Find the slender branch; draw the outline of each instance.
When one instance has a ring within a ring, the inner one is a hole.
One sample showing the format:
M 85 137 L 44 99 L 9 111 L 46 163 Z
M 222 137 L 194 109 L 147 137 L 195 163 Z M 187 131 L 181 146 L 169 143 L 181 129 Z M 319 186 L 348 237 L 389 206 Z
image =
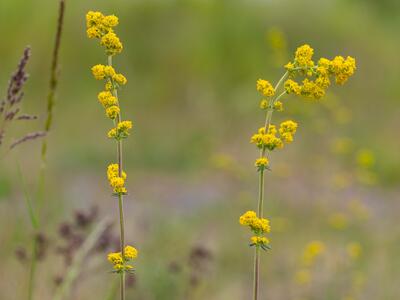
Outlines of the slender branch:
M 260 248 L 256 246 L 255 248 L 254 259 L 253 290 L 253 300 L 257 300 L 259 292 L 259 284 L 260 262 Z M 258 209 L 257 213 L 260 219 L 263 217 L 264 187 L 265 189 L 264 178 L 264 169 L 259 170 L 259 182 L 258 205 Z M 267 132 L 271 123 L 272 116 L 273 112 L 273 106 L 276 101 L 286 94 L 286 90 L 276 97 L 271 99 L 269 103 L 268 109 L 266 115 L 264 126 L 265 126 L 265 131 Z M 282 76 L 274 87 L 275 93 L 286 78 L 288 76 L 288 72 L 285 72 L 283 76 Z M 263 147 L 260 151 L 260 158 L 264 158 L 267 150 Z
M 119 211 L 120 221 L 120 245 L 122 258 L 125 263 L 125 233 L 124 218 L 123 199 L 123 195 L 119 193 L 118 198 Z M 122 177 L 123 168 L 122 159 L 122 141 L 118 139 L 117 144 L 117 149 L 118 171 L 118 177 Z M 120 288 L 120 299 L 123 300 L 125 299 L 125 272 L 121 272 L 120 277 L 121 277 Z M 111 54 L 108 58 L 108 65 L 112 67 L 112 57 Z M 113 88 L 113 94 L 118 100 L 118 94 L 116 88 Z M 121 114 L 118 114 L 116 122 L 116 126 L 121 120 Z M 118 104 L 119 107 L 119 101 Z

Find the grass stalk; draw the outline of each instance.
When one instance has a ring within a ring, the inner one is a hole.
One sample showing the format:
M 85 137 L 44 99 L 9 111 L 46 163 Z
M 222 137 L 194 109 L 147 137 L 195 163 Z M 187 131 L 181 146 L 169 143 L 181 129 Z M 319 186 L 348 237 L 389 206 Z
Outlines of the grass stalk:
M 55 96 L 58 85 L 59 77 L 59 54 L 64 21 L 65 9 L 65 0 L 60 0 L 59 3 L 57 26 L 52 57 L 51 69 L 50 74 L 49 90 L 47 98 L 47 117 L 44 125 L 44 129 L 45 133 L 48 133 L 51 129 L 53 121 L 53 109 L 55 102 Z M 39 177 L 38 201 L 41 207 L 43 204 L 44 199 L 45 181 L 45 173 L 47 158 L 47 134 L 43 139 L 41 150 L 41 165 Z

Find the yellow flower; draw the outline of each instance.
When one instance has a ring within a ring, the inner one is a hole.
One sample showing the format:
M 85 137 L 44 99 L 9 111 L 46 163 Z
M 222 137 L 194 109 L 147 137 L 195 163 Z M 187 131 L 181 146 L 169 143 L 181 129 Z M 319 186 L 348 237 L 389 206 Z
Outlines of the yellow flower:
M 105 47 L 108 55 L 114 55 L 119 53 L 122 52 L 123 47 L 117 35 L 111 30 L 101 38 L 101 45 Z
M 113 90 L 113 85 L 111 81 L 107 81 L 105 85 L 105 89 L 106 91 L 110 91 Z
M 298 125 L 297 123 L 291 120 L 289 120 L 282 122 L 280 125 L 279 132 L 281 135 L 285 133 L 288 133 L 295 134 L 297 129 Z
M 105 76 L 104 70 L 105 66 L 101 64 L 97 64 L 99 65 L 96 65 L 91 68 L 92 72 L 93 75 L 96 80 L 102 80 L 106 77 Z
M 121 121 L 123 122 L 119 122 L 117 126 L 118 130 L 119 131 L 123 132 L 127 132 L 128 130 L 132 128 L 132 122 L 130 121 Z
M 86 15 L 86 24 L 87 28 L 94 27 L 94 26 L 98 26 L 102 21 L 104 17 L 104 15 L 100 12 L 89 11 Z
M 120 108 L 118 106 L 114 105 L 109 107 L 106 110 L 106 114 L 110 119 L 114 119 L 118 116 L 120 112 Z
M 125 259 L 129 260 L 137 258 L 138 253 L 137 249 L 133 247 L 128 245 L 128 246 L 125 247 L 124 251 Z
M 112 106 L 114 106 L 118 104 L 117 98 L 115 96 L 114 97 L 110 91 L 103 91 L 98 94 L 98 99 L 104 108 L 108 108 Z
M 282 102 L 278 100 L 277 102 L 276 100 L 273 106 L 273 107 L 275 110 L 280 112 L 283 111 L 283 104 Z
M 313 81 L 306 78 L 306 79 L 303 80 L 303 84 L 301 87 L 301 95 L 310 98 L 319 99 L 323 97 L 325 94 L 325 90 L 318 85 Z
M 298 47 L 295 53 L 295 62 L 299 67 L 306 68 L 313 67 L 314 65 L 314 61 L 313 63 L 312 58 L 314 51 L 308 44 L 305 44 L 305 45 Z
M 273 87 L 268 81 L 261 79 L 260 78 L 257 82 L 256 87 L 258 92 L 259 91 L 261 93 L 266 97 L 270 97 L 274 95 L 275 93 L 275 91 Z
M 266 99 L 262 99 L 264 100 L 261 100 L 259 107 L 264 110 L 268 108 L 269 104 L 269 103 Z
M 119 188 L 124 186 L 125 180 L 121 177 L 114 177 L 110 178 L 110 185 L 114 188 Z
M 119 22 L 118 17 L 117 17 L 114 15 L 107 15 L 109 16 L 105 16 L 102 20 L 102 25 L 109 28 L 117 26 Z
M 331 65 L 331 69 L 332 71 L 335 75 L 336 83 L 342 85 L 340 84 L 344 84 L 347 81 L 349 77 L 353 75 L 356 69 L 356 64 L 355 59 L 349 56 L 345 59 L 341 56 L 337 56 L 332 60 Z
M 122 264 L 116 264 L 112 267 L 117 271 L 122 271 L 124 269 L 124 265 Z
M 100 38 L 102 34 L 98 27 L 91 27 L 89 28 L 88 28 L 86 32 L 87 32 L 88 39 L 89 38 Z
M 116 75 L 116 73 L 115 69 L 111 66 L 104 66 L 104 70 L 105 76 L 112 78 Z
M 292 62 L 290 62 L 288 63 L 283 67 L 289 72 L 293 72 L 295 67 L 293 63 Z
M 123 262 L 123 259 L 121 253 L 119 252 L 115 253 L 109 253 L 107 257 L 108 261 L 115 265 L 120 264 L 124 263 Z
M 108 179 L 110 179 L 114 177 L 118 177 L 119 175 L 119 168 L 118 164 L 110 164 L 108 167 L 107 171 L 107 175 Z M 124 180 L 126 180 L 127 176 L 127 175 L 123 170 L 121 175 Z
M 253 236 L 250 238 L 251 244 L 258 245 L 264 245 L 269 244 L 269 240 L 265 237 L 255 236 Z
M 300 95 L 301 91 L 301 88 L 299 84 L 293 80 L 289 79 L 285 82 L 284 86 L 287 93 L 290 94 Z
M 125 138 L 129 136 L 129 131 L 132 127 L 132 122 L 130 121 L 123 121 L 118 123 L 116 128 L 112 128 L 108 133 L 108 137 L 111 138 L 121 139 Z
M 250 225 L 253 219 L 256 218 L 257 218 L 256 212 L 252 211 L 248 211 L 242 215 L 239 219 L 239 223 L 244 226 Z
M 276 128 L 274 125 L 270 125 L 269 128 L 268 133 L 265 133 L 265 128 L 263 127 L 260 128 L 257 133 L 252 136 L 250 142 L 255 144 L 260 148 L 266 148 L 272 151 L 276 148 L 281 149 L 283 146 L 282 140 L 280 138 L 276 137 L 276 132 L 277 134 Z
M 260 158 L 258 158 L 255 162 L 255 166 L 260 169 L 263 169 L 267 167 L 269 163 L 268 158 L 264 157 Z
M 127 80 L 124 75 L 120 74 L 116 74 L 113 78 L 119 85 L 125 85 L 127 82 Z

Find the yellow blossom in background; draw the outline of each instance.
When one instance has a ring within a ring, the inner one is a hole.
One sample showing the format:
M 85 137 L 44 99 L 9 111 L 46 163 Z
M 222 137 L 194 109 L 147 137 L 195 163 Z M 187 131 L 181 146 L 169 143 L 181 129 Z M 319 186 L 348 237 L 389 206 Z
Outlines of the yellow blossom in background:
M 301 285 L 305 285 L 310 283 L 311 279 L 311 272 L 307 269 L 303 269 L 298 271 L 295 273 L 295 280 L 297 284 Z
M 362 252 L 362 248 L 360 244 L 361 243 L 355 242 L 350 242 L 346 247 L 346 251 L 348 255 L 351 259 L 355 260 L 359 258 Z
M 315 260 L 325 252 L 325 244 L 320 241 L 313 241 L 309 243 L 308 243 L 304 249 L 302 259 L 303 263 L 307 266 L 309 266 L 313 264 Z
M 366 205 L 364 204 L 358 199 L 352 199 L 348 204 L 348 209 L 354 218 L 355 219 L 359 219 L 357 220 L 363 221 L 367 220 L 370 216 L 370 211 Z
M 332 151 L 336 154 L 348 154 L 352 150 L 354 146 L 353 142 L 350 138 L 342 137 L 341 138 L 337 138 L 333 140 L 331 147 Z
M 275 91 L 272 85 L 267 80 L 259 79 L 257 82 L 256 87 L 258 92 L 259 91 L 263 96 L 267 97 L 270 97 L 274 95 L 275 93 Z
M 348 227 L 348 219 L 346 215 L 342 213 L 334 213 L 329 217 L 328 221 L 330 226 L 335 229 L 338 230 L 342 230 Z
M 357 154 L 356 158 L 358 166 L 362 167 L 363 168 L 368 168 L 372 167 L 375 163 L 375 157 L 372 151 L 367 149 L 362 149 L 358 151 Z

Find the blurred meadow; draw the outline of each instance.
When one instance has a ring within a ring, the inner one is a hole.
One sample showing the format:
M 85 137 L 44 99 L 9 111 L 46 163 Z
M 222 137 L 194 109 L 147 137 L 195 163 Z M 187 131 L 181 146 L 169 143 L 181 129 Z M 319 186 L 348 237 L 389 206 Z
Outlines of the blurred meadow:
M 61 72 L 52 128 L 48 136 L 48 158 L 45 180 L 44 204 L 40 207 L 40 220 L 47 251 L 38 263 L 35 299 L 50 299 L 69 266 L 61 250 L 71 244 L 63 229 L 68 225 L 79 229 L 72 242 L 83 239 L 89 228 L 81 222 L 97 209 L 97 221 L 107 217 L 116 220 L 118 212 L 105 175 L 106 166 L 115 159 L 115 145 L 105 137 L 110 125 L 96 99 L 101 84 L 92 79 L 90 67 L 104 61 L 104 52 L 86 37 L 85 14 L 89 9 L 119 16 L 118 33 L 124 45 L 124 52 L 114 59 L 120 71 L 126 75 L 129 83 L 120 93 L 125 115 L 134 121 L 134 132 L 124 146 L 125 167 L 129 176 L 126 202 L 126 237 L 139 251 L 135 274 L 129 283 L 127 300 L 191 299 L 250 299 L 252 281 L 253 253 L 248 246 L 248 233 L 237 222 L 244 210 L 255 209 L 257 193 L 257 173 L 253 165 L 258 153 L 248 140 L 263 119 L 255 84 L 258 77 L 274 81 L 281 77 L 296 48 L 308 42 L 315 50 L 315 57 L 354 56 L 357 62 L 357 71 L 344 87 L 330 87 L 326 97 L 315 103 L 291 96 L 284 97 L 285 117 L 295 118 L 300 125 L 294 144 L 272 155 L 271 172 L 267 172 L 265 214 L 271 221 L 271 251 L 262 255 L 261 299 L 292 300 L 391 300 L 400 299 L 400 225 L 400 142 L 398 134 L 400 126 L 400 35 L 400 2 L 396 0 L 246 0 L 155 0 L 67 1 L 60 57 Z M 58 0 L 0 0 L 1 43 L 0 50 L 0 100 L 5 96 L 8 82 L 26 45 L 31 45 L 32 55 L 27 67 L 29 76 L 21 109 L 39 118 L 29 122 L 19 121 L 7 130 L 7 139 L 17 138 L 25 133 L 44 129 L 51 58 L 56 27 Z M 24 143 L 8 151 L 1 147 L 0 178 L 0 299 L 25 299 L 30 266 L 23 251 L 31 245 L 32 230 L 25 201 L 27 193 L 35 204 L 38 185 L 41 139 Z M 107 250 L 90 253 L 81 266 L 69 299 L 114 299 L 116 281 L 105 258 Z M 310 250 L 316 258 L 311 265 L 307 260 Z M 119 231 L 115 223 L 109 236 Z M 281 121 L 282 116 L 276 115 L 273 120 Z

